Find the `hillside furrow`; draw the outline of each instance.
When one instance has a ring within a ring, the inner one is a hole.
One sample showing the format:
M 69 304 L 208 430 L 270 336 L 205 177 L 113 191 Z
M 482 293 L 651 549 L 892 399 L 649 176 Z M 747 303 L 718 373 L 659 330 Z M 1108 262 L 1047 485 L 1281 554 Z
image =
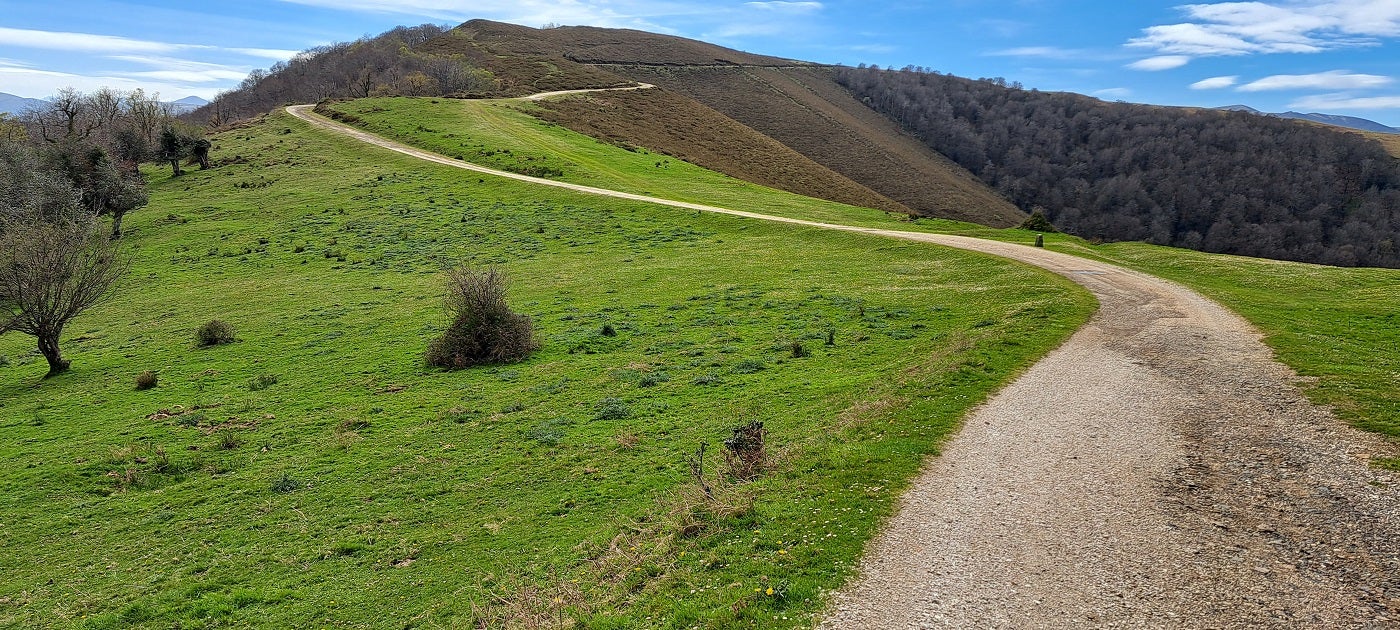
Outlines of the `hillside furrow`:
M 884 533 L 872 542 L 851 586 L 833 596 L 828 628 L 953 627 L 1237 627 L 1248 626 L 1379 627 L 1400 622 L 1400 497 L 1394 475 L 1368 467 L 1368 457 L 1392 449 L 1377 437 L 1352 429 L 1301 395 L 1294 372 L 1275 361 L 1256 330 L 1237 315 L 1179 285 L 1123 268 L 1026 246 L 955 236 L 844 226 L 631 194 L 498 171 L 418 150 L 314 115 L 307 104 L 287 110 L 314 126 L 434 163 L 547 186 L 687 209 L 962 248 L 1021 261 L 1068 277 L 1097 295 L 1101 309 L 1084 328 L 969 417 L 961 431 L 915 481 Z

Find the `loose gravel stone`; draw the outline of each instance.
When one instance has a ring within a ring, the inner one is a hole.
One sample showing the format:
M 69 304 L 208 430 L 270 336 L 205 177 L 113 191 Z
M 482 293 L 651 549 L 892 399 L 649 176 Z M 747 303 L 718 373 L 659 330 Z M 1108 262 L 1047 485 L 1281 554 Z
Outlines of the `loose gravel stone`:
M 1375 454 L 1395 452 L 1394 445 L 1349 427 L 1299 394 L 1296 375 L 1273 359 L 1257 331 L 1235 314 L 1178 285 L 1116 267 L 1029 248 L 968 239 L 928 238 L 898 234 L 1016 258 L 1064 274 L 1092 290 L 1102 308 L 1087 326 L 968 418 L 963 429 L 925 469 L 885 532 L 869 546 L 857 580 L 835 596 L 823 628 L 1069 627 L 1395 627 L 1400 613 L 1400 503 L 1395 476 L 1366 465 Z

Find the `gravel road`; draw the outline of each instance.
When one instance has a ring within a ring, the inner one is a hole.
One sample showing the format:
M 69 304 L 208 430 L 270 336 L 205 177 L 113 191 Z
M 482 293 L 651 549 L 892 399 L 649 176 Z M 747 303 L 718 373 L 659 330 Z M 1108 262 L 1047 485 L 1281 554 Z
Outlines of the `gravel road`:
M 624 193 L 487 169 L 422 151 L 313 115 L 306 104 L 287 111 L 313 125 L 439 164 L 559 188 L 696 210 L 959 247 L 1019 260 L 1067 276 L 1097 295 L 1101 308 L 1088 325 L 968 418 L 964 427 L 917 479 L 884 533 L 872 542 L 851 586 L 833 595 L 823 628 L 1060 627 L 1235 627 L 1400 628 L 1400 476 L 1370 468 L 1369 458 L 1395 455 L 1396 446 L 1345 425 L 1301 396 L 1296 375 L 1275 360 L 1256 330 L 1238 316 L 1182 286 L 1118 267 L 1026 246 L 962 237 L 834 225 Z

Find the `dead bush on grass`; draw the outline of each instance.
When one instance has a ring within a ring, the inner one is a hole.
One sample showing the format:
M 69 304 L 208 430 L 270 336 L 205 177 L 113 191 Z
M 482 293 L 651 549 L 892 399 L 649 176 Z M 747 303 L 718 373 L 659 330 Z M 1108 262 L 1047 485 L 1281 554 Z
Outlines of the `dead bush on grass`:
M 769 467 L 769 462 L 765 447 L 766 432 L 762 421 L 755 421 L 750 423 L 732 428 L 732 436 L 724 441 L 725 451 L 725 462 L 727 471 L 734 479 L 742 481 L 752 480 Z
M 445 300 L 450 322 L 447 330 L 429 345 L 424 358 L 429 366 L 451 369 L 461 369 L 475 365 L 506 363 L 522 360 L 539 347 L 530 317 L 512 311 L 506 303 L 508 281 L 505 271 L 492 267 L 480 272 L 460 266 L 449 271 L 447 284 L 448 294 Z

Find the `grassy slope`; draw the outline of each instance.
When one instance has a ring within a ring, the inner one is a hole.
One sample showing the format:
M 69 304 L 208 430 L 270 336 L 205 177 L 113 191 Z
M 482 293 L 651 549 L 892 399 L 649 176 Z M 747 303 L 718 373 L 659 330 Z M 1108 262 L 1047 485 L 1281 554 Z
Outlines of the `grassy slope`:
M 1400 329 L 1393 315 L 1400 311 L 1400 270 L 1348 269 L 1219 255 L 1133 243 L 1095 246 L 1066 235 L 1050 235 L 1048 246 L 1068 253 L 1106 260 L 1183 283 L 1235 310 L 1261 328 L 1282 361 L 1317 382 L 1308 390 L 1316 401 L 1337 407 L 1342 416 L 1365 428 L 1400 438 L 1400 353 Z M 944 232 L 1031 243 L 1034 235 L 1020 230 L 1000 230 L 946 220 L 903 221 L 898 215 L 834 204 L 792 205 L 771 202 L 763 190 L 730 180 L 716 180 L 712 187 L 674 196 L 667 186 L 672 173 L 651 168 L 651 156 L 632 156 L 619 149 L 540 123 L 497 102 L 452 103 L 445 101 L 426 108 L 408 99 L 389 99 L 369 105 L 359 101 L 339 106 L 346 112 L 361 112 L 377 131 L 393 134 L 398 128 L 400 138 L 451 155 L 462 152 L 470 160 L 501 167 L 518 163 L 521 152 L 539 151 L 562 155 L 595 154 L 585 162 L 588 183 L 636 192 L 661 189 L 660 195 L 781 215 L 875 227 Z M 472 151 L 473 145 L 445 135 L 451 133 L 485 139 L 486 147 L 513 149 L 513 157 L 502 154 L 486 157 Z M 420 122 L 437 133 L 408 133 Z M 464 122 L 453 116 L 464 106 L 470 114 Z M 571 165 L 565 168 L 565 179 L 576 178 Z M 512 138 L 530 138 L 528 144 Z
M 1091 299 L 1066 281 L 993 258 L 860 236 L 794 228 L 597 198 L 462 173 L 320 134 L 282 114 L 217 138 L 215 157 L 236 163 L 175 179 L 152 175 L 152 205 L 127 219 L 135 267 L 116 298 L 74 321 L 64 342 L 75 371 L 47 382 L 29 337 L 0 336 L 0 515 L 0 626 L 112 628 L 263 624 L 278 627 L 456 627 L 535 614 L 591 618 L 595 626 L 804 625 L 820 604 L 820 590 L 838 585 L 909 479 L 966 410 L 1070 333 L 1092 310 Z M 422 370 L 419 354 L 441 323 L 440 267 L 456 259 L 505 265 L 515 280 L 512 302 L 536 319 L 545 348 L 521 364 L 451 373 Z M 719 508 L 696 501 L 683 456 L 707 441 L 711 480 L 728 427 L 747 419 L 766 421 L 778 467 L 757 483 L 722 488 Z M 239 343 L 194 349 L 193 329 L 216 316 L 238 327 Z M 791 212 L 839 213 L 834 204 L 790 199 Z M 160 372 L 160 387 L 137 393 L 132 379 L 146 368 Z M 684 191 L 731 184 L 713 177 Z M 794 339 L 812 356 L 792 358 Z M 648 170 L 678 178 L 683 168 Z M 719 202 L 747 193 L 724 190 Z
M 590 136 L 614 143 L 648 148 L 733 177 L 798 194 L 854 205 L 909 214 L 911 209 L 852 181 L 786 146 L 695 101 L 665 89 L 648 89 L 580 95 L 541 101 L 531 110 L 536 116 Z
M 503 170 L 550 177 L 563 181 L 682 201 L 836 222 L 857 216 L 892 224 L 887 213 L 828 201 L 802 197 L 717 173 L 670 157 L 641 150 L 629 151 L 532 117 L 527 112 L 535 107 L 526 102 L 411 98 L 375 98 L 336 103 L 331 109 L 361 119 L 357 126 L 387 137 L 447 156 Z

